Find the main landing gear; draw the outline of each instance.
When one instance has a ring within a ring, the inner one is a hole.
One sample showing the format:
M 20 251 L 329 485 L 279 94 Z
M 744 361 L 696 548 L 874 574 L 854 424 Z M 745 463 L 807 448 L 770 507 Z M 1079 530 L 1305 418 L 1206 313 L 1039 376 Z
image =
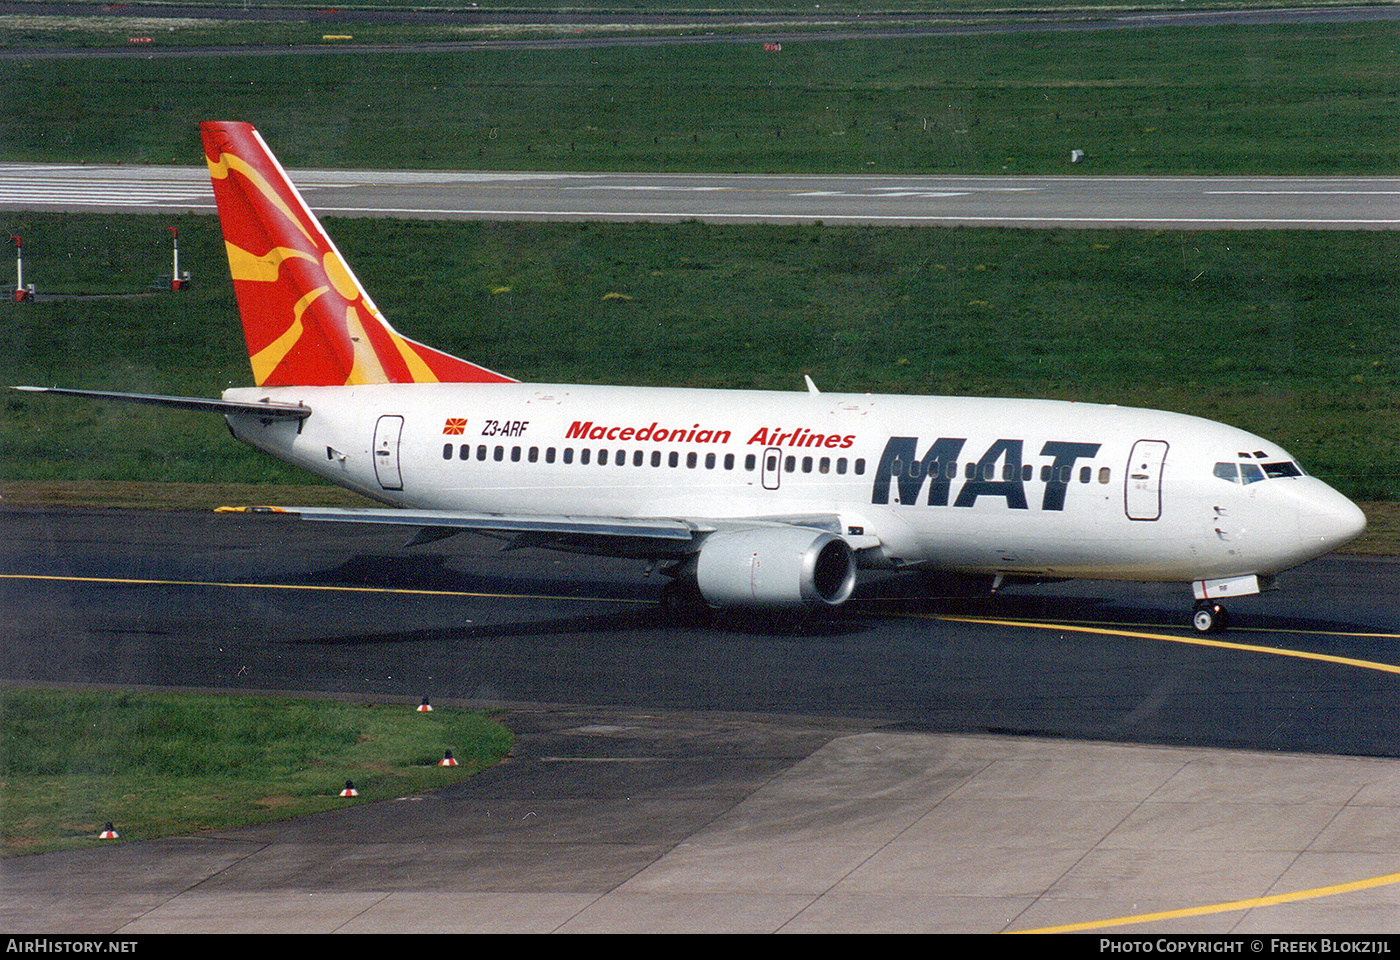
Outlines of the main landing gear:
M 1223 605 L 1216 601 L 1210 600 L 1201 600 L 1196 603 L 1192 616 L 1192 625 L 1196 632 L 1204 635 L 1221 632 L 1227 628 L 1229 621 L 1229 615 Z
M 713 620 L 714 612 L 704 600 L 698 588 L 681 578 L 677 578 L 667 583 L 661 590 L 659 606 L 664 619 L 677 624 L 696 625 Z

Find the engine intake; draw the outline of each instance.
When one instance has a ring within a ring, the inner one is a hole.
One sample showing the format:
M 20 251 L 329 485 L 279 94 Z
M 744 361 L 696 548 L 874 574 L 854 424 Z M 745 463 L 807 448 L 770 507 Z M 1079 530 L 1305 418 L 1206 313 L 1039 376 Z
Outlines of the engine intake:
M 847 542 L 835 534 L 801 527 L 768 527 L 712 534 L 703 542 L 695 567 L 697 585 L 704 600 L 713 607 L 771 608 L 791 606 L 836 607 L 848 600 L 856 584 L 856 558 Z

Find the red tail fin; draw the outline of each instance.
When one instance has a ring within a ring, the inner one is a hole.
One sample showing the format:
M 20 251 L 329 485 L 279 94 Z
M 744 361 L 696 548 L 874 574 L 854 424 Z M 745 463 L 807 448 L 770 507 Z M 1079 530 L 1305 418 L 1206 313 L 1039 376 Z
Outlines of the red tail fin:
M 247 123 L 203 122 L 201 130 L 255 381 L 260 386 L 435 382 L 514 382 L 508 377 L 409 340 L 396 332 L 382 316 L 256 130 Z

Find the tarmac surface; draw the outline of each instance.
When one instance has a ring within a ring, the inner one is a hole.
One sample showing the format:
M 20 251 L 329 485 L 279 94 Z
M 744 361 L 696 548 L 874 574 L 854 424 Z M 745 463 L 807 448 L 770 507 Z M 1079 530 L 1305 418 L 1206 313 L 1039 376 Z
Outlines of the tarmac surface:
M 471 536 L 405 550 L 401 538 L 262 516 L 6 508 L 0 512 L 0 638 L 5 682 L 134 688 L 276 691 L 496 708 L 519 737 L 510 761 L 455 788 L 279 824 L 0 861 L 0 924 L 13 933 L 539 931 L 1000 931 L 1066 928 L 1133 933 L 1392 933 L 1400 920 L 1400 885 L 1393 828 L 1400 805 L 1400 731 L 1396 722 L 1400 563 L 1367 557 L 1328 557 L 1292 572 L 1279 593 L 1236 603 L 1236 629 L 1204 645 L 1181 625 L 1190 602 L 1180 589 L 1089 582 L 1018 588 L 988 604 L 901 577 L 871 582 L 843 615 L 824 625 L 730 621 L 684 629 L 657 620 L 650 605 L 659 586 L 632 564 L 527 551 L 506 552 Z
M 1173 229 L 1319 229 L 1388 230 L 1400 228 L 1400 177 L 1340 177 L 858 176 L 831 176 L 453 171 L 296 170 L 289 174 L 318 215 L 440 219 L 676 221 L 693 219 L 719 223 L 814 223 Z M 213 213 L 215 209 L 207 170 L 201 167 L 0 164 L 0 210 Z

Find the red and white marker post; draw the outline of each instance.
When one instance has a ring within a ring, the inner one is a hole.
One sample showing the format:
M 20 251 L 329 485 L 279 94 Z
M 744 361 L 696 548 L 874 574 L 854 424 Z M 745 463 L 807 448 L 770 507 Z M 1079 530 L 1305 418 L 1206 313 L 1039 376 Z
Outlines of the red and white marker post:
M 172 236 L 173 262 L 172 261 L 171 291 L 179 291 L 188 288 L 189 284 L 188 274 L 182 277 L 179 268 L 178 227 L 167 227 Z
M 22 238 L 17 235 L 11 235 L 10 239 L 15 242 L 16 250 L 17 278 L 13 296 L 14 302 L 22 302 L 33 299 L 33 291 L 25 288 L 23 280 L 22 249 Z

